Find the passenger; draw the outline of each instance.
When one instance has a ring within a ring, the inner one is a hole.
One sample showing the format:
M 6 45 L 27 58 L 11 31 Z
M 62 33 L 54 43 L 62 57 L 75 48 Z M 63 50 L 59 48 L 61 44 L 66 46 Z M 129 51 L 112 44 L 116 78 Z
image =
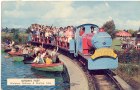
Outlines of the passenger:
M 20 53 L 19 46 L 17 45 L 13 47 L 17 50 L 15 51 Z
M 48 40 L 49 34 L 47 30 L 47 28 L 45 32 L 45 36 L 46 42 Z
M 11 50 L 10 52 L 11 52 L 15 53 L 16 51 L 16 50 L 13 46 Z
M 30 56 L 28 55 L 29 53 L 29 51 L 27 47 L 26 46 L 23 50 L 22 54 L 23 54 L 24 59 L 25 59 Z
M 53 29 L 54 36 L 58 35 L 57 34 L 57 28 L 55 26 Z
M 65 47 L 67 47 L 68 39 L 66 36 L 64 41 Z
M 33 27 L 32 36 L 33 41 L 35 41 L 36 34 L 36 30 L 35 27 Z
M 32 39 L 32 34 L 31 32 L 28 36 L 28 43 L 30 43 Z
M 32 25 L 30 28 L 32 34 L 33 34 L 34 28 Z
M 45 63 L 43 59 L 41 58 L 41 54 L 39 52 L 33 62 L 34 63 L 39 63 L 40 64 Z
M 41 53 L 45 51 L 45 47 L 44 49 L 40 44 L 39 49 L 39 50 Z
M 39 47 L 35 46 L 34 51 L 34 53 L 37 57 L 37 53 L 40 51 Z
M 46 64 L 52 64 L 52 60 L 50 55 L 48 55 L 46 59 Z
M 36 33 L 37 37 L 37 41 L 39 42 L 40 37 L 40 33 L 39 28 Z
M 10 41 L 7 39 L 5 43 L 7 47 L 8 46 L 10 45 Z
M 73 29 L 71 27 L 67 30 L 69 30 L 68 41 L 70 44 L 70 40 L 74 37 Z
M 55 48 L 54 49 L 51 53 L 52 61 L 54 64 L 56 61 L 58 48 L 59 47 Z
M 49 43 L 51 43 L 51 38 L 52 34 L 51 31 L 48 32 L 49 36 Z
M 81 27 L 79 33 L 80 37 L 81 36 L 85 33 L 85 27 Z
M 59 33 L 59 36 L 62 37 L 63 37 L 64 33 L 63 35 L 63 30 L 61 29 Z
M 44 59 L 44 58 L 48 53 L 48 51 L 46 50 L 41 54 L 41 58 Z
M 16 43 L 12 40 L 10 44 L 8 45 L 11 47 Z

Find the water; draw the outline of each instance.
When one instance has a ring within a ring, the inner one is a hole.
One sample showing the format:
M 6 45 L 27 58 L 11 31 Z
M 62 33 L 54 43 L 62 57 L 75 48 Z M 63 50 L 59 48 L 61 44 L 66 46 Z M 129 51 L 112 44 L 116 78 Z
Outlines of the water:
M 30 64 L 25 64 L 22 62 L 14 62 L 13 63 L 12 58 L 5 58 L 4 56 L 8 55 L 6 53 L 2 53 L 1 57 L 2 61 L 1 62 L 2 66 L 1 71 L 1 76 L 2 74 L 1 79 L 2 79 L 1 84 L 2 90 L 69 90 L 69 86 L 68 84 L 69 82 L 67 77 L 66 79 L 67 75 L 66 72 L 61 73 L 59 72 L 53 73 L 55 72 L 49 72 L 39 71 L 32 68 L 31 68 Z M 51 78 L 55 79 L 55 86 L 7 86 L 7 79 L 9 78 Z

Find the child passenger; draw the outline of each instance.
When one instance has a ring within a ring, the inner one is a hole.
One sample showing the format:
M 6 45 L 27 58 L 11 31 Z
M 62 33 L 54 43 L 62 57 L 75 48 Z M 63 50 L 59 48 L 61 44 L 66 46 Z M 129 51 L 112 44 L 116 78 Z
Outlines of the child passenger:
M 48 55 L 46 59 L 46 64 L 52 64 L 52 60 L 50 55 Z
M 41 58 L 41 54 L 39 52 L 33 62 L 34 63 L 39 63 L 40 64 L 45 63 L 43 59 Z

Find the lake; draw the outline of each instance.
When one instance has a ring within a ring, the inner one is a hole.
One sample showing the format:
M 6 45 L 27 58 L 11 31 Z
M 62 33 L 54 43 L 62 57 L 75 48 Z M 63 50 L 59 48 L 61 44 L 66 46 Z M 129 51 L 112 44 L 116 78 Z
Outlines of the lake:
M 7 56 L 7 53 L 2 53 L 1 56 L 1 84 L 2 90 L 69 90 L 69 81 L 68 74 L 66 70 L 62 73 L 58 72 L 49 72 L 39 71 L 32 68 L 31 68 L 30 64 L 25 64 L 22 62 L 15 62 L 11 59 L 13 58 L 6 58 L 3 56 Z M 9 78 L 46 78 L 55 79 L 55 86 L 7 86 L 7 79 Z

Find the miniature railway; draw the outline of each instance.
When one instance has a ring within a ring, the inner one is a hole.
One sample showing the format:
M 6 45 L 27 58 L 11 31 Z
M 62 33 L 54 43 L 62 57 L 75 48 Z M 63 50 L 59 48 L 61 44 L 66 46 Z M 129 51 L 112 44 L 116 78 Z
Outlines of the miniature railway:
M 88 78 L 88 80 L 90 83 L 88 84 L 92 83 L 92 87 L 89 86 L 89 90 L 124 90 L 119 83 L 114 77 L 116 74 L 115 74 L 110 70 L 96 70 L 90 71 L 85 68 L 82 64 L 82 63 L 75 59 L 78 59 L 73 57 L 72 57 L 69 55 L 65 53 L 62 54 L 64 54 L 68 57 L 75 61 L 81 68 L 85 73 Z M 93 80 L 90 80 L 91 79 Z
M 89 90 L 124 90 L 118 81 L 114 78 L 115 74 L 110 70 L 94 70 L 90 71 L 84 67 L 82 63 L 78 61 L 80 59 L 73 57 L 71 57 L 71 55 L 67 53 L 66 52 L 66 51 L 60 48 L 59 53 L 60 53 L 66 56 L 67 57 L 72 58 L 70 59 L 75 61 L 74 62 L 78 64 L 84 72 L 88 79 L 89 85 Z M 51 49 L 52 51 L 52 47 L 56 47 L 52 45 L 47 45 L 50 51 Z M 37 44 L 36 42 L 35 44 Z

